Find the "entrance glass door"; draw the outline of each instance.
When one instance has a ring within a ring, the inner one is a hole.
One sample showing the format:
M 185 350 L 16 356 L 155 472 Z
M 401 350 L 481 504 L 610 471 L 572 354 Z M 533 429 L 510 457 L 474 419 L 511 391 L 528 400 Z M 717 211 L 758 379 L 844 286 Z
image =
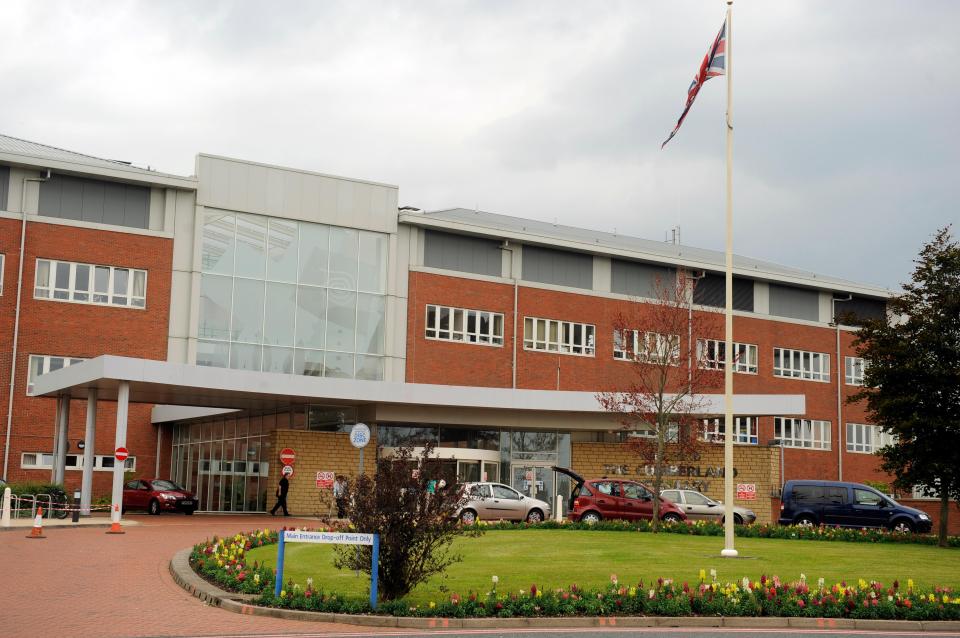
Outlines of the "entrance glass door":
M 551 508 L 555 507 L 556 483 L 556 473 L 548 466 L 513 463 L 512 468 L 512 487 L 527 497 L 539 499 L 549 504 Z

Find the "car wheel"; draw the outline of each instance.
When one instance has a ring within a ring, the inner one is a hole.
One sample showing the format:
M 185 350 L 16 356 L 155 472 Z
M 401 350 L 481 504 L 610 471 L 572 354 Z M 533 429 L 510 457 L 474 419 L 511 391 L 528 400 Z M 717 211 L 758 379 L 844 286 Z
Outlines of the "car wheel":
M 811 528 L 816 526 L 816 523 L 811 516 L 807 515 L 802 515 L 795 520 L 795 525 L 799 527 L 804 527 Z
M 460 516 L 461 523 L 465 525 L 474 525 L 477 521 L 477 514 L 472 510 L 464 510 Z
M 664 515 L 662 519 L 664 522 L 671 523 L 679 522 L 682 520 L 678 514 L 672 512 Z
M 533 509 L 527 514 L 526 521 L 529 523 L 538 523 L 542 522 L 544 518 L 542 512 L 538 509 Z
M 742 516 L 739 516 L 741 515 L 735 513 L 734 516 L 734 523 L 737 525 L 743 525 L 744 522 Z
M 585 523 L 589 524 L 593 524 L 603 520 L 599 513 L 591 511 L 586 513 L 582 516 L 580 520 Z
M 160 509 L 159 502 L 155 499 L 150 501 L 148 508 L 148 513 L 152 515 L 156 515 L 160 513 Z
M 892 524 L 892 531 L 899 533 L 913 533 L 913 525 L 908 521 L 904 519 L 899 519 Z

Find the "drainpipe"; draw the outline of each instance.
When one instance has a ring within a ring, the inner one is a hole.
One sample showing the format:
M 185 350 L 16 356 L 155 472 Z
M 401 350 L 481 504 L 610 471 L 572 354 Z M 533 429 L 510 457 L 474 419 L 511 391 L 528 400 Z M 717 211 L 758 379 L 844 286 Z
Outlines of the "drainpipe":
M 12 425 L 13 403 L 17 362 L 19 327 L 22 294 L 23 272 L 25 257 L 25 243 L 27 223 L 26 198 L 27 182 L 44 182 L 51 178 L 51 171 L 47 168 L 45 177 L 37 178 L 26 177 L 22 179 L 21 202 L 21 227 L 16 299 L 12 346 L 10 375 L 8 399 L 8 409 L 6 425 L 6 433 L 4 451 L 3 472 L 2 476 L 5 480 L 8 475 L 10 444 Z
M 838 457 L 838 481 L 843 481 L 843 453 L 844 443 L 843 439 L 844 425 L 842 422 L 842 391 L 844 375 L 841 359 L 840 340 L 840 323 L 836 315 L 836 302 L 846 302 L 852 300 L 852 294 L 847 294 L 846 298 L 832 298 L 832 317 L 835 327 L 836 337 L 837 381 L 837 403 Z

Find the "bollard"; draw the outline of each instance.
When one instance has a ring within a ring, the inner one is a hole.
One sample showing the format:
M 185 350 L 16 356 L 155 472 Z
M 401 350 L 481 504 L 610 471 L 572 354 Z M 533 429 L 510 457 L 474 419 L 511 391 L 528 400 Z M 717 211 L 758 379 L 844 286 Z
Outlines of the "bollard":
M 554 518 L 556 522 L 561 522 L 563 519 L 563 496 L 559 494 L 556 497 L 556 507 L 554 513 Z
M 79 523 L 80 507 L 80 500 L 81 492 L 78 490 L 74 492 L 74 499 L 72 515 L 72 523 Z
M 0 514 L 0 526 L 5 527 L 11 527 L 11 506 L 12 496 L 10 487 L 5 487 L 3 492 L 2 509 L 2 514 Z

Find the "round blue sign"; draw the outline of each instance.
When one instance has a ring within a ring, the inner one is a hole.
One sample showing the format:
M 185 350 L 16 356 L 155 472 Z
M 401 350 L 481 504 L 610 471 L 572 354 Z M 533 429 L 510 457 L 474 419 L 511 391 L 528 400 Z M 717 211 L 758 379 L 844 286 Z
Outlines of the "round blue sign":
M 352 445 L 356 448 L 364 448 L 370 441 L 370 436 L 371 436 L 369 427 L 363 423 L 357 423 L 352 427 L 350 434 L 350 440 Z

